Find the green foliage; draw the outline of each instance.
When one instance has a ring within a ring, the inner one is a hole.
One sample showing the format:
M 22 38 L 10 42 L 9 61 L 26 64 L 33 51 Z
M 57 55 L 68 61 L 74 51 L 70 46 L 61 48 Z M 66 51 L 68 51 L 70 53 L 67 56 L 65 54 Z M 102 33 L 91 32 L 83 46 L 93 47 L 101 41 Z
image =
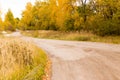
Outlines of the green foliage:
M 19 18 L 15 18 L 15 27 L 18 28 L 19 28 L 19 24 L 20 20 Z
M 70 31 L 74 30 L 74 20 L 70 18 L 69 18 L 65 20 L 64 25 L 65 26 L 64 29 L 66 31 Z
M 120 24 L 118 23 L 116 22 L 118 21 L 110 20 L 112 21 L 108 20 L 110 21 L 105 21 L 101 20 L 100 22 L 100 20 L 96 20 L 94 25 L 95 25 L 93 29 L 93 32 L 101 36 L 110 35 L 120 35 L 120 26 L 119 28 Z

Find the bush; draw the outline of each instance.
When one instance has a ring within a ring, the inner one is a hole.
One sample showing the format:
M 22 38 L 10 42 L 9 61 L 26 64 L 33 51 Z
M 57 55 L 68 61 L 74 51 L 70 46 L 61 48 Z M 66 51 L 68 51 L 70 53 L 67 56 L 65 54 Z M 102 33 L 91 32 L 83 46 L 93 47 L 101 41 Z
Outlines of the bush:
M 103 21 L 105 20 L 98 20 L 100 21 L 95 21 L 93 27 L 92 26 L 92 31 L 96 34 L 101 36 L 114 35 L 120 35 L 120 26 L 119 28 L 120 25 L 120 24 L 119 24 L 113 20 L 109 20 Z
M 70 31 L 74 30 L 74 19 L 70 18 L 68 19 L 66 19 L 64 23 L 64 30 L 66 31 Z

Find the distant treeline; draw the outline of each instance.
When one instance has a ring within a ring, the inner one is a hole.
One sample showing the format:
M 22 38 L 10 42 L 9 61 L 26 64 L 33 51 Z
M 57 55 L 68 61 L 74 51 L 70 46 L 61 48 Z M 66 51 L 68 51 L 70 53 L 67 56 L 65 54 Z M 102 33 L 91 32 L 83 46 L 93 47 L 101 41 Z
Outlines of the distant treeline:
M 44 0 L 44 2 L 39 0 L 36 0 L 35 4 L 33 6 L 31 3 L 27 3 L 26 8 L 22 13 L 22 17 L 19 21 L 19 19 L 14 20 L 19 29 L 26 30 L 51 30 L 70 31 L 88 31 L 102 36 L 107 35 L 120 35 L 120 0 Z

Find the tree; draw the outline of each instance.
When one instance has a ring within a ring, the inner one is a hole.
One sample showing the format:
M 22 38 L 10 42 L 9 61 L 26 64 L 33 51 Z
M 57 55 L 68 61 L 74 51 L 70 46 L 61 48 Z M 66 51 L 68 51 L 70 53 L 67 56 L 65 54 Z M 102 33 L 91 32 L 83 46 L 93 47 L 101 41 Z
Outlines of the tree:
M 33 17 L 32 13 L 32 9 L 33 7 L 31 3 L 29 3 L 31 2 L 27 3 L 26 8 L 27 9 L 22 12 L 22 18 L 19 25 L 20 25 L 20 28 L 24 30 L 32 28 L 34 25 L 32 23 L 32 17 Z
M 87 12 L 87 2 L 90 0 L 77 0 L 77 1 L 79 4 L 78 11 L 81 15 L 83 17 L 83 21 L 86 22 L 88 13 Z
M 12 12 L 9 8 L 7 13 L 6 13 L 4 22 L 5 30 L 9 30 L 14 31 L 15 29 L 15 20 Z
M 0 31 L 3 30 L 4 30 L 3 23 L 1 16 L 1 11 L 0 14 Z
M 81 30 L 93 32 L 93 33 L 104 36 L 105 35 L 120 35 L 120 0 L 82 0 L 46 0 L 42 1 L 40 0 L 36 0 L 35 5 L 33 5 L 30 3 L 29 2 L 26 6 L 26 9 L 23 11 L 22 18 L 20 21 L 20 23 L 23 29 L 30 29 L 35 30 L 39 29 L 44 30 L 53 30 L 70 31 L 81 31 Z
M 15 18 L 15 27 L 18 28 L 19 28 L 19 24 L 20 20 L 19 18 Z
M 94 3 L 94 10 L 93 10 L 95 13 L 94 17 L 95 17 L 92 23 L 93 24 L 92 27 L 93 25 L 92 29 L 94 33 L 102 36 L 109 35 L 120 35 L 120 29 L 119 25 L 120 26 L 118 18 L 118 14 L 120 14 L 116 12 L 119 12 L 119 5 L 120 7 L 119 3 L 120 1 L 118 0 L 108 0 L 110 1 L 106 0 L 95 0 Z
M 58 27 L 59 25 L 59 30 L 68 31 L 66 30 L 70 31 L 68 30 L 74 30 L 74 21 L 73 17 L 74 11 L 74 4 L 75 0 L 68 0 L 62 1 L 64 0 L 58 0 L 58 6 L 56 14 L 56 23 Z

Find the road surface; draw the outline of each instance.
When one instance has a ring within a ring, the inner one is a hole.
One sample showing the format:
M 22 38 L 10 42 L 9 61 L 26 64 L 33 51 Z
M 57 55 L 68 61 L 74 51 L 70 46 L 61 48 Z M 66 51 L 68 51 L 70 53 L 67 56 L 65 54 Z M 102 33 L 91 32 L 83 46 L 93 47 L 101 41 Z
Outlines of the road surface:
M 46 51 L 52 61 L 52 75 L 51 80 L 120 80 L 120 45 L 106 44 L 102 43 L 88 42 L 67 41 L 56 40 L 40 39 L 28 37 L 20 37 L 25 40 L 29 40 L 33 42 L 38 46 Z M 20 33 L 14 33 L 13 36 L 16 34 L 18 35 L 16 36 L 22 36 L 18 34 Z

